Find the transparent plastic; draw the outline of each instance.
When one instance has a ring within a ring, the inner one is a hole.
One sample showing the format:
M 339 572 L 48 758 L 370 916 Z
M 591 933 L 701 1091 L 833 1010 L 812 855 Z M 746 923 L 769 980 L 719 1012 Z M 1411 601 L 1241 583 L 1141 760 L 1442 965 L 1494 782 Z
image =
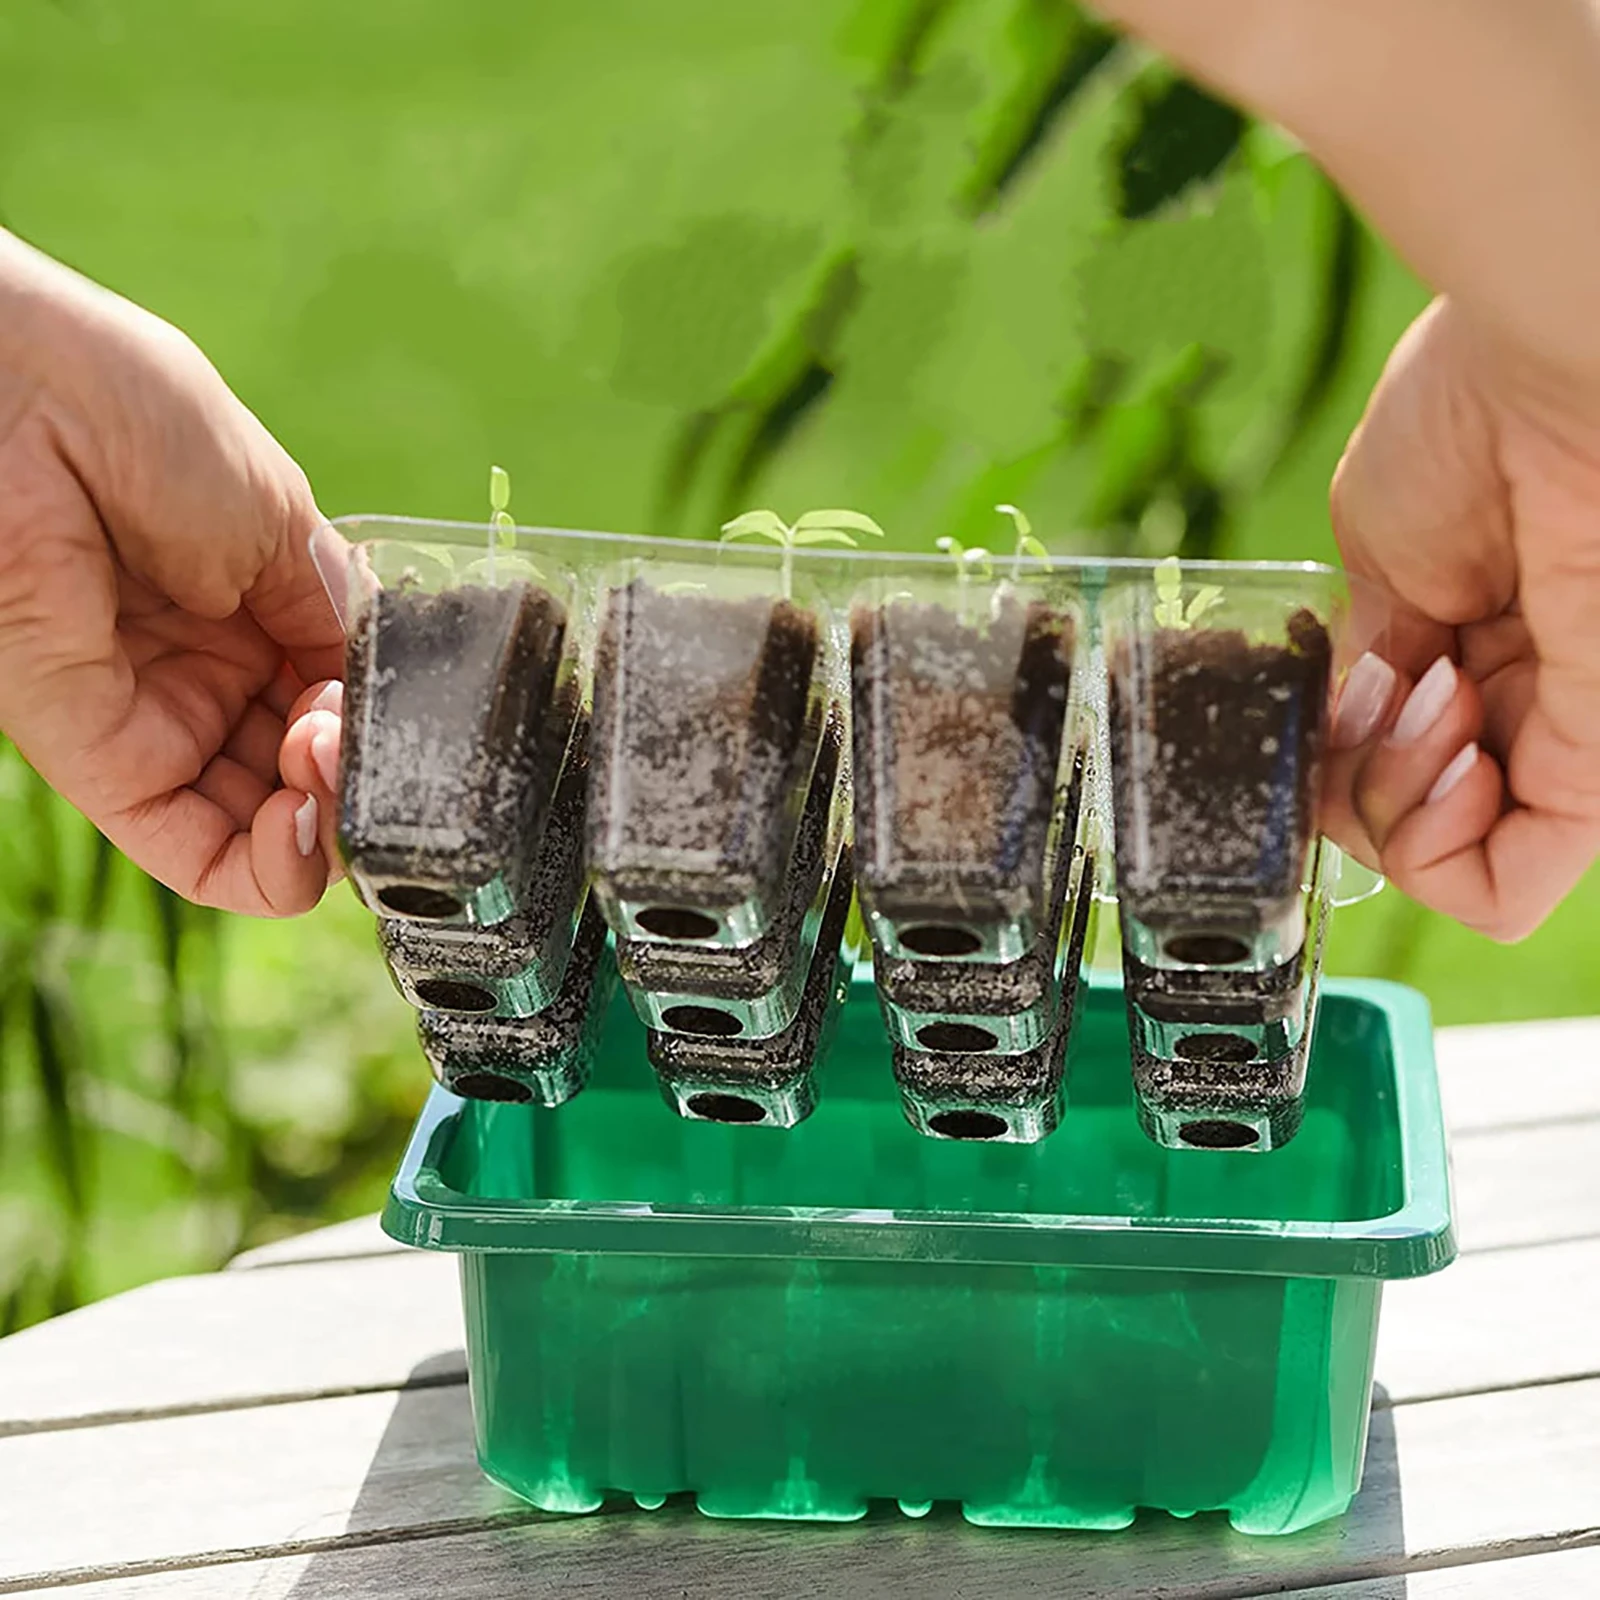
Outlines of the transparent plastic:
M 896 1042 L 892 1056 L 906 1118 L 918 1131 L 940 1139 L 1033 1143 L 1053 1133 L 1060 1121 L 1081 985 L 1087 974 L 1096 904 L 1091 888 L 1095 864 L 1080 846 L 1073 846 L 1066 899 L 1067 919 L 1060 932 L 1063 956 L 1051 1030 L 1041 1042 L 1019 1053 L 964 1049 L 958 1032 L 944 1048 L 926 1048 L 931 1030 L 925 1029 L 915 1049 Z
M 1070 748 L 1075 657 L 1085 630 L 1075 589 L 1065 578 L 1020 563 L 1013 573 L 994 580 L 911 567 L 871 578 L 859 587 L 850 612 L 857 869 L 862 902 L 875 950 L 899 959 L 1009 961 L 1028 954 L 1045 923 L 1049 891 L 1046 858 L 1063 751 Z
M 909 1516 L 947 1500 L 981 1524 L 1097 1528 L 1126 1526 L 1139 1508 L 1224 1512 L 1246 1534 L 1286 1534 L 1343 1512 L 1360 1483 L 1382 1282 L 1438 1271 L 1454 1255 L 1443 1131 L 1426 1004 L 1394 985 L 1329 982 L 1321 1005 L 1303 1130 L 1271 1160 L 1158 1148 L 1135 1122 L 1120 989 L 1100 980 L 1083 987 L 1068 1106 L 1058 1133 L 1042 1143 L 975 1146 L 920 1138 L 901 1118 L 871 984 L 862 977 L 840 1017 L 815 1116 L 785 1133 L 663 1118 L 637 1019 L 614 1003 L 588 1091 L 560 1111 L 466 1102 L 437 1090 L 422 1115 L 395 1182 L 384 1225 L 398 1240 L 460 1253 L 478 1455 L 492 1477 L 548 1512 L 582 1512 L 627 1497 L 646 1507 L 688 1492 L 707 1515 L 845 1520 L 895 1500 Z
M 587 851 L 596 894 L 619 936 L 742 947 L 760 938 L 780 910 L 784 881 L 834 685 L 829 611 L 813 581 L 736 551 L 713 546 L 697 561 L 627 561 L 605 581 L 595 668 L 595 725 Z
M 338 547 L 323 539 L 317 547 L 331 591 L 342 603 L 347 636 L 340 792 L 340 842 L 352 880 L 366 903 L 379 914 L 436 922 L 498 923 L 517 911 L 582 697 L 573 619 L 575 574 L 553 560 L 537 563 L 516 552 L 493 552 L 443 526 L 380 522 L 361 530 L 371 536 L 347 547 L 345 570 L 329 572 Z
M 1126 949 L 1147 967 L 1263 970 L 1297 959 L 1307 932 L 1307 888 L 1316 836 L 1316 809 L 1342 591 L 1335 575 L 1315 568 L 1294 574 L 1202 565 L 1186 568 L 1171 599 L 1150 575 L 1120 577 L 1100 608 L 1109 684 L 1109 744 L 1115 817 L 1117 889 Z
M 1090 820 L 1084 804 L 1088 762 L 1081 752 L 1057 798 L 1046 865 L 1049 890 L 1047 909 L 1032 950 L 1010 962 L 956 962 L 902 958 L 875 952 L 874 973 L 886 1029 L 892 1041 L 908 1049 L 1028 1052 L 1043 1043 L 1053 1031 L 1058 1017 L 1075 896 L 1093 894 L 1092 873 L 1087 881 L 1074 869 L 1088 846 Z
M 416 1008 L 513 1017 L 532 1016 L 553 1001 L 562 985 L 586 896 L 582 843 L 587 777 L 587 718 L 579 721 L 519 909 L 504 921 L 490 926 L 424 923 L 397 917 L 379 918 L 379 940 L 392 976 L 403 996 Z
M 844 939 L 853 892 L 850 852 L 845 848 L 833 873 L 826 910 L 809 961 L 805 984 L 793 1020 L 782 1031 L 767 1037 L 718 1037 L 712 1034 L 650 1032 L 647 1051 L 667 1103 L 684 1118 L 749 1126 L 793 1127 L 809 1116 L 817 1104 L 817 1070 L 850 983 L 855 958 Z
M 438 1083 L 460 1096 L 491 1101 L 558 1106 L 576 1095 L 588 1079 L 602 1027 L 617 986 L 615 967 L 608 948 L 606 926 L 590 897 L 585 906 L 561 988 L 555 998 L 533 1016 L 474 1016 L 436 1010 L 422 1010 L 418 1020 L 422 1047 Z
M 658 1031 L 710 1032 L 725 1037 L 767 1037 L 787 1029 L 797 1013 L 849 827 L 851 795 L 843 708 L 835 705 L 827 721 L 789 863 L 779 912 L 761 937 L 744 947 L 618 938 L 617 959 L 629 996 L 643 1023 Z

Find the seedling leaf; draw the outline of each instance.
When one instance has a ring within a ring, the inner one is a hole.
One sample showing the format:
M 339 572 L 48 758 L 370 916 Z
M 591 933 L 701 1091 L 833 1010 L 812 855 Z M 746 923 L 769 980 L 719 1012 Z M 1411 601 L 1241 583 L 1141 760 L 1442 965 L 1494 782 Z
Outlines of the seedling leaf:
M 1221 602 L 1223 591 L 1221 587 L 1216 585 L 1209 585 L 1201 588 L 1191 600 L 1184 614 L 1185 626 L 1192 626 L 1203 616 Z
M 994 508 L 998 513 L 1008 516 L 1013 521 L 1019 542 L 1030 538 L 1032 534 L 1032 525 L 1030 520 L 1020 508 L 1009 503 L 999 503 Z
M 803 546 L 834 545 L 855 548 L 857 543 L 853 534 L 844 528 L 835 526 L 821 526 L 803 527 L 797 523 L 793 535 L 793 544 L 798 547 Z
M 882 527 L 870 516 L 846 509 L 813 510 L 802 515 L 794 525 L 797 544 L 812 542 L 800 539 L 797 535 L 802 531 L 821 530 L 847 530 L 852 533 L 863 534 L 882 539 L 886 536 Z
M 774 511 L 762 509 L 747 512 L 722 525 L 722 542 L 729 542 L 746 537 L 764 538 L 786 548 L 791 543 L 791 530 Z
M 509 475 L 501 466 L 493 465 L 490 469 L 490 485 L 489 494 L 492 511 L 502 514 L 508 510 L 511 489 Z M 499 526 L 498 516 L 495 524 Z

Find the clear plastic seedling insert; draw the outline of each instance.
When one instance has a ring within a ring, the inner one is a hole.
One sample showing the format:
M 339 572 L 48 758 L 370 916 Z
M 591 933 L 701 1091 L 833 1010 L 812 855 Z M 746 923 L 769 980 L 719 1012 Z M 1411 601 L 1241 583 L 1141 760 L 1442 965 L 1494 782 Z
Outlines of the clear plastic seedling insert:
M 583 914 L 560 991 L 551 1003 L 534 1016 L 472 1016 L 425 1010 L 419 1018 L 419 1035 L 436 1080 L 445 1088 L 466 1098 L 556 1106 L 572 1098 L 585 1085 L 592 1065 L 600 1029 L 617 984 L 615 967 L 608 950 L 606 926 L 591 897 Z
M 829 716 L 796 839 L 778 915 L 756 942 L 741 948 L 650 940 L 618 939 L 617 958 L 630 1000 L 644 1024 L 657 1031 L 744 1038 L 767 1037 L 787 1029 L 798 1011 L 848 830 L 850 795 L 844 712 L 837 705 Z
M 1095 912 L 1093 859 L 1077 846 L 1073 849 L 1066 901 L 1070 916 L 1062 931 L 1062 974 L 1050 1031 L 1040 1042 L 1019 1053 L 969 1048 L 957 1029 L 944 1049 L 893 1044 L 893 1068 L 906 1118 L 921 1133 L 944 1139 L 1034 1144 L 1054 1131 L 1061 1119 L 1080 985 L 1086 977 Z
M 1083 884 L 1074 870 L 1088 831 L 1089 814 L 1084 805 L 1088 759 L 1081 751 L 1073 763 L 1068 783 L 1059 791 L 1048 856 L 1050 888 L 1048 910 L 1031 951 L 1009 962 L 947 961 L 903 958 L 880 953 L 874 959 L 874 973 L 887 1032 L 892 1040 L 910 1049 L 1019 1053 L 1041 1045 L 1055 1028 L 1069 945 L 1074 893 L 1092 894 L 1092 883 Z
M 863 582 L 851 610 L 851 652 L 857 869 L 872 942 L 880 954 L 902 959 L 1011 961 L 1031 951 L 1047 918 L 1050 887 L 1046 862 L 1063 749 L 1073 711 L 1074 656 L 1083 630 L 1077 594 L 1069 579 L 1035 568 L 1002 579 L 923 566 Z
M 554 555 L 488 549 L 484 530 L 379 519 L 355 519 L 340 525 L 357 543 L 321 538 L 314 548 L 347 630 L 340 838 L 349 873 L 364 901 L 379 914 L 431 921 L 500 922 L 517 910 L 582 696 L 573 634 L 574 574 Z
M 585 898 L 583 823 L 587 786 L 587 718 L 580 718 L 520 908 L 504 921 L 490 926 L 422 923 L 392 916 L 379 919 L 380 943 L 393 978 L 404 997 L 420 1009 L 518 1017 L 534 1015 L 552 1002 L 563 982 Z
M 1109 684 L 1109 739 L 1115 815 L 1117 886 L 1125 947 L 1146 966 L 1257 971 L 1295 960 L 1306 937 L 1306 888 L 1317 831 L 1316 807 L 1333 665 L 1333 632 L 1342 608 L 1338 575 L 1316 567 L 1287 572 L 1218 565 L 1180 570 L 1170 566 L 1120 582 L 1102 604 L 1102 624 Z
M 712 548 L 698 562 L 626 561 L 608 580 L 603 598 L 595 672 L 595 728 L 587 844 L 595 888 L 612 927 L 620 937 L 743 947 L 759 939 L 780 911 L 795 836 L 835 688 L 828 611 L 814 586 L 761 552 Z
M 812 956 L 806 983 L 795 1018 L 782 1032 L 767 1038 L 724 1038 L 652 1031 L 648 1037 L 648 1054 L 668 1104 L 689 1120 L 789 1128 L 809 1117 L 817 1102 L 816 1068 L 827 1049 L 837 1011 L 849 989 L 856 952 L 844 941 L 854 889 L 849 849 L 845 849 L 834 872 L 827 907 Z

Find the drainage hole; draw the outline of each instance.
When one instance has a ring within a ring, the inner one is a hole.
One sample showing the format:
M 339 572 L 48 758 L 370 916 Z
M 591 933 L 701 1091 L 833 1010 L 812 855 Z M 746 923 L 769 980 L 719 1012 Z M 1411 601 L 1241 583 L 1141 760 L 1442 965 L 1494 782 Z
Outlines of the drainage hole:
M 1244 1124 L 1223 1120 L 1202 1120 L 1182 1124 L 1179 1129 L 1179 1138 L 1182 1143 L 1195 1148 L 1216 1149 L 1243 1149 L 1259 1143 L 1259 1131 Z
M 405 917 L 426 920 L 440 920 L 457 918 L 465 912 L 465 906 L 462 900 L 443 891 L 419 885 L 393 884 L 379 891 L 378 900 L 388 910 Z
M 906 929 L 899 934 L 899 943 L 914 954 L 927 957 L 961 957 L 973 954 L 982 949 L 982 938 L 970 928 L 952 925 L 924 924 Z
M 708 1006 L 681 1003 L 667 1008 L 662 1013 L 662 1021 L 674 1031 L 710 1037 L 731 1038 L 743 1033 L 743 1023 L 736 1015 Z
M 711 1121 L 729 1124 L 754 1124 L 766 1120 L 765 1109 L 753 1101 L 731 1093 L 705 1092 L 691 1095 L 686 1106 L 695 1116 Z
M 634 919 L 639 928 L 655 937 L 677 941 L 698 941 L 714 938 L 719 926 L 717 920 L 702 912 L 688 908 L 668 906 L 646 907 L 636 914 Z
M 485 1072 L 470 1072 L 453 1077 L 448 1085 L 452 1092 L 465 1097 L 489 1101 L 512 1103 L 526 1102 L 532 1099 L 531 1089 L 523 1084 L 495 1073 Z
M 1188 1034 L 1178 1039 L 1174 1047 L 1175 1053 L 1180 1059 L 1193 1062 L 1242 1064 L 1252 1061 L 1256 1055 L 1256 1046 L 1250 1039 L 1240 1034 L 1225 1032 Z
M 429 978 L 416 981 L 413 986 L 418 999 L 426 1008 L 452 1012 L 485 1013 L 495 1011 L 498 1002 L 494 993 L 478 985 L 454 980 Z
M 1164 941 L 1164 951 L 1171 959 L 1188 965 L 1205 966 L 1231 966 L 1246 960 L 1250 953 L 1250 946 L 1235 935 L 1199 932 L 1174 935 Z
M 919 1029 L 916 1036 L 919 1044 L 926 1050 L 966 1054 L 991 1051 L 998 1045 L 998 1038 L 992 1031 L 973 1024 L 945 1021 L 930 1023 Z
M 1007 1130 L 1007 1123 L 996 1114 L 975 1110 L 952 1110 L 936 1113 L 928 1122 L 935 1132 L 952 1139 L 973 1140 L 988 1140 L 1001 1137 Z

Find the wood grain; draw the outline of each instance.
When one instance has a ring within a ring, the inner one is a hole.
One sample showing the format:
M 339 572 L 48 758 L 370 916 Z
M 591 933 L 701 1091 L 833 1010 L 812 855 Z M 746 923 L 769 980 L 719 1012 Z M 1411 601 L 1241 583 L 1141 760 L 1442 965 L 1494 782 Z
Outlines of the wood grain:
M 950 1513 L 912 1524 L 891 1511 L 843 1528 L 709 1521 L 688 1510 L 544 1519 L 485 1482 L 472 1459 L 467 1396 L 457 1388 L 347 1398 L 10 1438 L 0 1442 L 0 1587 L 29 1588 L 48 1576 L 109 1577 L 120 1567 L 313 1553 L 404 1537 L 410 1571 L 422 1572 L 430 1534 L 485 1531 L 502 1522 L 528 1523 L 513 1539 L 481 1545 L 495 1580 L 472 1587 L 458 1568 L 431 1574 L 451 1595 L 660 1593 L 664 1573 L 711 1595 L 791 1593 L 881 1594 L 890 1578 L 916 1593 L 1231 1595 L 1291 1581 L 1306 1586 L 1387 1575 L 1407 1565 L 1459 1562 L 1463 1556 L 1538 1550 L 1592 1530 L 1600 1497 L 1600 1380 L 1404 1406 L 1376 1414 L 1366 1488 L 1346 1519 L 1284 1540 L 1242 1538 L 1213 1516 L 1184 1523 L 1154 1514 L 1129 1533 L 1081 1535 L 973 1530 Z

